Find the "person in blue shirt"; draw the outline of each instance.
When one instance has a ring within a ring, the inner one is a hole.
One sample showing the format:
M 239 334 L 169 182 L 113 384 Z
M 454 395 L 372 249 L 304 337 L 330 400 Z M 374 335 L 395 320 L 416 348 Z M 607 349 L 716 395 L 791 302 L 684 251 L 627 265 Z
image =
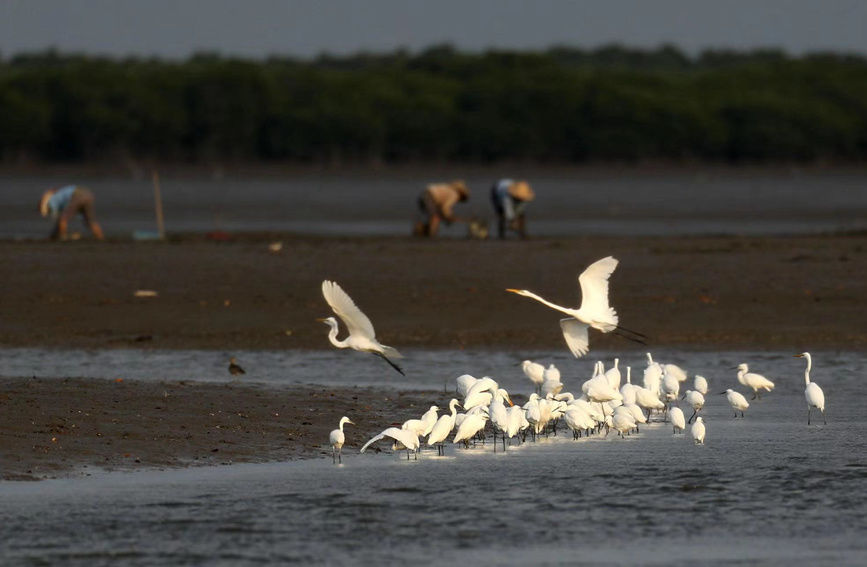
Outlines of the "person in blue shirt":
M 525 211 L 528 203 L 534 199 L 535 195 L 529 184 L 525 181 L 514 181 L 510 179 L 501 179 L 494 183 L 491 189 L 491 196 L 493 205 L 498 218 L 498 234 L 501 239 L 505 238 L 507 229 L 516 231 L 522 239 L 527 237 L 526 228 Z
M 75 215 L 80 213 L 85 223 L 95 238 L 103 240 L 103 232 L 94 215 L 94 194 L 86 188 L 74 185 L 68 185 L 63 187 L 50 189 L 44 192 L 41 198 L 39 208 L 42 217 L 50 216 L 56 220 L 55 226 L 50 238 L 65 240 L 68 236 L 68 223 Z

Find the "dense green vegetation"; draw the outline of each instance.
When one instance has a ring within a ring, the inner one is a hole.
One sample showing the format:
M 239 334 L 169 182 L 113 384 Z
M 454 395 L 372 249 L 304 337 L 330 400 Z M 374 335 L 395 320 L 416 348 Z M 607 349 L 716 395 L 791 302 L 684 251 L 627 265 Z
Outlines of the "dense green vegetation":
M 3 161 L 151 159 L 191 162 L 219 160 L 326 162 L 478 161 L 517 160 L 552 162 L 649 159 L 654 160 L 766 161 L 863 160 L 867 155 L 867 60 L 855 56 L 816 54 L 793 58 L 779 52 L 707 52 L 691 59 L 671 46 L 648 52 L 612 47 L 591 51 L 559 48 L 537 53 L 495 52 L 474 55 L 439 46 L 418 54 L 359 55 L 339 58 L 324 56 L 310 62 L 277 57 L 258 62 L 201 54 L 182 62 L 147 59 L 106 59 L 48 52 L 0 60 L 0 157 Z

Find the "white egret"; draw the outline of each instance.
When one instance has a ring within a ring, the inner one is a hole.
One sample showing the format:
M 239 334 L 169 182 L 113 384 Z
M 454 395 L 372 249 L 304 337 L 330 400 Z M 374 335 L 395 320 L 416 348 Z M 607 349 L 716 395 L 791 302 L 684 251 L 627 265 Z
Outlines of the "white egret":
M 390 427 L 371 439 L 361 448 L 360 453 L 364 453 L 370 445 L 386 437 L 393 439 L 392 449 L 396 451 L 402 449 L 406 449 L 407 453 L 407 460 L 409 460 L 411 450 L 414 454 L 417 461 L 418 452 L 420 445 L 419 439 L 414 431 L 400 429 L 395 427 Z
M 443 443 L 455 426 L 456 416 L 456 408 L 459 404 L 458 400 L 453 398 L 449 403 L 450 414 L 441 415 L 429 433 L 427 442 L 428 446 L 436 446 L 438 450 L 438 455 L 444 455 L 444 447 Z
M 464 374 L 456 378 L 456 389 L 458 394 L 463 397 L 466 397 L 470 389 L 478 380 L 478 379 L 468 374 Z
M 372 353 L 382 358 L 397 371 L 403 375 L 403 371 L 392 359 L 401 357 L 400 353 L 392 347 L 383 345 L 376 340 L 373 325 L 369 319 L 355 304 L 345 291 L 335 282 L 324 280 L 322 284 L 322 294 L 332 309 L 346 325 L 349 334 L 344 340 L 337 340 L 338 326 L 337 320 L 333 317 L 318 319 L 331 328 L 328 338 L 332 345 L 338 348 L 350 348 L 358 351 Z
M 504 402 L 508 402 L 510 406 L 514 406 L 506 389 L 498 388 L 496 392 L 492 397 L 488 410 L 488 414 L 492 427 L 494 435 L 494 450 L 496 453 L 496 440 L 497 430 L 502 433 L 503 450 L 505 451 L 505 433 L 508 428 L 509 420 L 507 409 Z
M 695 444 L 704 444 L 705 435 L 706 431 L 703 421 L 702 417 L 698 416 L 695 421 L 691 427 L 691 436 Z
M 484 428 L 488 418 L 487 414 L 481 411 L 474 414 L 467 414 L 463 421 L 461 422 L 453 439 L 453 443 L 463 442 L 465 447 L 469 447 L 469 441 L 480 431 Z
M 699 375 L 695 375 L 694 382 L 694 389 L 704 395 L 707 394 L 708 387 L 708 383 L 705 377 Z
M 726 390 L 719 395 L 726 395 L 727 400 L 734 412 L 734 417 L 737 418 L 737 412 L 740 411 L 742 419 L 744 416 L 744 410 L 748 408 L 750 404 L 743 395 L 738 392 L 731 389 Z
M 515 405 L 507 408 L 508 421 L 507 419 L 507 427 L 505 432 L 506 436 L 510 441 L 514 437 L 522 430 L 529 425 L 525 418 L 524 411 L 522 407 Z
M 654 362 L 651 353 L 646 353 L 647 359 L 647 366 L 644 371 L 643 376 L 643 382 L 644 388 L 656 395 L 660 394 L 659 393 L 663 371 L 662 366 L 658 363 Z
M 683 411 L 679 407 L 675 406 L 670 408 L 669 413 L 669 417 L 671 421 L 673 428 L 673 433 L 676 434 L 680 431 L 681 433 L 685 428 L 686 423 L 685 418 Z
M 739 383 L 750 388 L 754 391 L 753 399 L 760 398 L 759 393 L 759 389 L 764 389 L 767 391 L 771 391 L 774 387 L 774 383 L 765 377 L 758 374 L 749 372 L 749 368 L 746 363 L 742 363 L 737 366 L 738 371 L 737 376 Z
M 523 372 L 534 385 L 538 392 L 544 380 L 545 367 L 541 364 L 528 360 L 524 360 L 521 364 Z
M 338 428 L 331 431 L 329 439 L 332 451 L 333 462 L 337 462 L 342 463 L 342 447 L 345 442 L 345 435 L 343 431 L 344 424 L 355 424 L 348 417 L 344 416 L 339 421 Z
M 424 437 L 428 435 L 435 424 L 437 420 L 437 412 L 439 408 L 433 404 L 428 411 L 424 413 L 420 419 L 411 419 L 406 421 L 402 424 L 401 429 L 413 431 L 418 437 Z
M 652 410 L 662 410 L 665 408 L 665 404 L 661 401 L 657 395 L 646 388 L 635 386 L 634 385 L 633 390 L 636 396 L 636 404 L 648 411 L 648 419 Z
M 665 373 L 662 379 L 661 390 L 664 400 L 669 403 L 677 399 L 679 395 L 680 385 L 680 381 L 673 375 Z
M 694 409 L 694 412 L 687 422 L 688 423 L 692 422 L 693 418 L 696 418 L 698 412 L 702 409 L 705 402 L 704 396 L 699 392 L 691 390 L 684 391 L 683 399 Z
M 811 382 L 810 376 L 810 372 L 812 364 L 811 356 L 809 352 L 805 352 L 794 356 L 807 359 L 807 366 L 805 372 L 805 381 L 806 385 L 805 392 L 805 396 L 808 407 L 808 425 L 810 425 L 810 417 L 812 408 L 818 408 L 822 414 L 824 423 L 827 424 L 825 416 L 825 403 L 824 394 L 821 388 L 815 382 Z
M 576 439 L 582 435 L 582 431 L 588 431 L 592 429 L 596 426 L 596 422 L 588 413 L 578 406 L 571 406 L 564 412 L 564 420 L 566 424 L 573 432 L 573 439 Z
M 685 370 L 679 366 L 675 364 L 668 363 L 663 365 L 663 373 L 666 375 L 672 376 L 680 382 L 683 382 L 687 380 L 688 376 Z
M 554 364 L 550 364 L 544 373 L 544 380 L 540 389 L 540 395 L 546 398 L 549 394 L 554 395 L 560 394 L 564 386 L 560 380 L 561 374 L 559 370 Z
M 634 390 L 635 386 L 631 382 L 631 367 L 627 367 L 627 379 L 626 383 L 622 384 L 620 388 L 620 392 L 623 399 L 623 403 L 627 405 L 636 403 L 636 395 Z
M 568 316 L 560 321 L 562 333 L 569 349 L 576 358 L 585 355 L 589 350 L 588 328 L 591 327 L 605 333 L 613 332 L 636 342 L 642 342 L 643 335 L 623 328 L 619 326 L 617 313 L 609 304 L 609 278 L 618 264 L 618 260 L 610 256 L 593 263 L 580 274 L 578 279 L 582 294 L 582 302 L 580 308 L 563 307 L 547 300 L 530 291 L 521 289 L 507 289 L 507 291 L 533 299 Z
M 606 379 L 607 379 L 611 387 L 615 389 L 619 389 L 620 387 L 622 376 L 621 378 L 621 373 L 618 367 L 619 362 L 619 358 L 615 358 L 613 367 L 605 372 Z
M 625 433 L 637 427 L 637 425 L 630 411 L 625 406 L 620 406 L 616 408 L 612 417 L 612 427 L 617 430 L 621 437 L 625 439 Z

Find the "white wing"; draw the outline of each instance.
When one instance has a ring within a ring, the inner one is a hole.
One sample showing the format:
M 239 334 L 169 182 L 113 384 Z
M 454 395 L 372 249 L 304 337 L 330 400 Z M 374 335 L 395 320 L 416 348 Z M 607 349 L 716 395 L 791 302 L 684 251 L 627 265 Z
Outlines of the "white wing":
M 418 436 L 413 432 L 406 430 L 402 430 L 395 427 L 390 427 L 371 439 L 361 448 L 360 453 L 364 453 L 368 446 L 386 437 L 389 437 L 401 443 L 405 446 L 411 449 L 415 449 L 418 445 Z
M 560 320 L 560 324 L 563 335 L 569 349 L 576 358 L 583 356 L 589 351 L 588 325 L 587 325 L 571 317 Z
M 345 291 L 335 282 L 324 280 L 322 283 L 322 288 L 323 296 L 331 307 L 333 311 L 337 314 L 347 327 L 350 335 L 357 336 L 362 336 L 371 339 L 375 339 L 375 332 L 372 324 L 368 317 L 359 309 Z
M 609 306 L 609 278 L 618 265 L 618 260 L 610 256 L 594 262 L 579 275 L 578 279 L 582 294 L 582 301 L 580 309 L 595 319 L 600 319 L 610 321 L 616 326 L 617 318 L 615 311 Z

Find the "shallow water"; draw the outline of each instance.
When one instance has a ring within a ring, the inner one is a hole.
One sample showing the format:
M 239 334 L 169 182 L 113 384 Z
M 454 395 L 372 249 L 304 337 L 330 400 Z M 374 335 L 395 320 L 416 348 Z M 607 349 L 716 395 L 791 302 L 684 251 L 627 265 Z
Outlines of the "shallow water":
M 863 415 L 867 353 L 815 353 L 813 377 L 825 389 L 829 424 L 807 427 L 803 394 L 803 361 L 785 353 L 657 352 L 657 359 L 678 363 L 709 378 L 712 393 L 736 385 L 732 365 L 744 361 L 776 380 L 778 387 L 748 408 L 745 419 L 733 419 L 723 396 L 708 395 L 704 415 L 707 427 L 706 446 L 694 446 L 685 435 L 672 436 L 668 424 L 653 424 L 623 441 L 612 435 L 574 441 L 565 433 L 494 453 L 490 443 L 467 450 L 448 445 L 444 459 L 425 451 L 417 462 L 390 451 L 356 453 L 363 441 L 349 433 L 342 466 L 333 466 L 328 458 L 302 462 L 127 473 L 97 473 L 90 477 L 32 483 L 0 482 L 0 558 L 3 564 L 103 565 L 107 564 L 250 565 L 269 563 L 386 564 L 467 561 L 485 565 L 559 564 L 670 564 L 672 560 L 705 564 L 863 564 L 867 559 L 867 501 L 863 496 L 867 470 L 867 423 Z M 591 361 L 576 362 L 558 353 L 410 351 L 407 364 L 411 378 L 402 386 L 428 389 L 444 375 L 459 372 L 490 373 L 514 391 L 530 390 L 513 360 L 529 356 L 558 363 L 567 386 L 576 391 Z M 193 369 L 196 379 L 225 381 L 210 353 L 117 351 L 89 353 L 18 349 L 2 351 L 3 376 L 38 358 L 47 377 L 51 366 L 65 360 L 86 375 L 99 367 L 110 377 L 109 363 L 125 364 L 127 375 L 143 365 L 173 378 Z M 245 353 L 264 367 L 302 365 L 294 381 L 328 384 L 396 385 L 376 371 L 354 371 L 381 361 L 328 352 Z M 643 356 L 635 352 L 622 360 L 643 368 Z M 276 384 L 285 379 L 276 372 L 261 379 Z M 420 372 L 433 363 L 441 365 L 436 372 Z
M 527 210 L 530 234 L 553 236 L 592 234 L 615 235 L 729 234 L 796 234 L 867 229 L 867 173 L 855 170 L 749 170 L 727 169 L 649 171 L 613 168 L 609 170 L 537 171 L 528 175 L 538 197 Z M 220 176 L 214 178 L 165 176 L 162 186 L 166 228 L 169 232 L 248 231 L 281 231 L 326 235 L 408 235 L 416 210 L 416 197 L 427 183 L 443 178 L 441 170 L 409 172 L 363 172 L 357 175 L 331 173 L 290 175 L 279 178 Z M 108 235 L 128 236 L 135 230 L 154 230 L 153 193 L 149 177 L 72 179 L 52 177 L 0 175 L 0 238 L 43 238 L 50 232 L 51 223 L 35 214 L 37 198 L 48 187 L 74 182 L 91 187 L 97 196 L 96 213 Z M 495 174 L 470 172 L 464 176 L 472 192 L 471 200 L 460 206 L 460 215 L 494 219 L 488 192 Z M 443 227 L 443 236 L 466 236 L 466 226 Z

